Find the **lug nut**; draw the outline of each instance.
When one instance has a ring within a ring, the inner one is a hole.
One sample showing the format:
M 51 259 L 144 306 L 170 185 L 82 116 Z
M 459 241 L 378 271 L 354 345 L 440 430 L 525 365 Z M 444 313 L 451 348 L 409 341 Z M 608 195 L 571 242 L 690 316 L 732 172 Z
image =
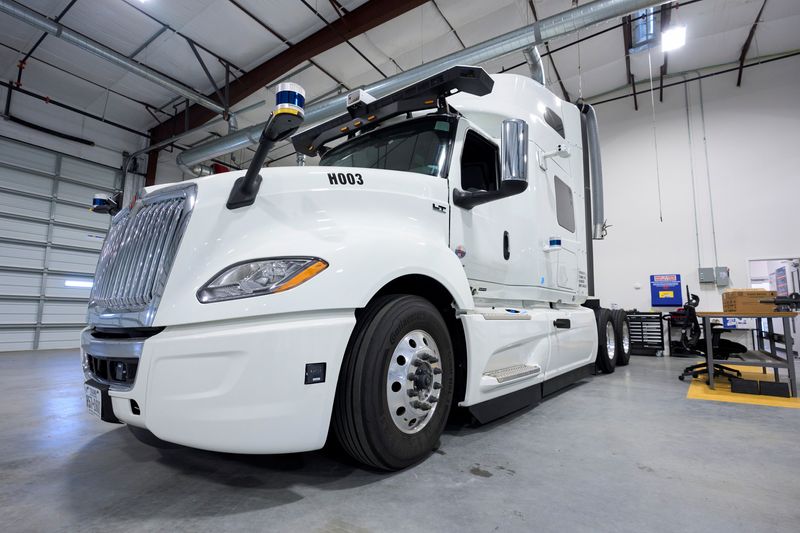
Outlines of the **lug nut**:
M 433 373 L 436 375 L 442 374 L 442 370 L 439 368 L 433 368 Z
M 438 401 L 438 397 L 437 397 L 432 396 L 428 398 L 428 401 L 431 403 L 437 403 Z
M 436 383 L 433 384 L 433 389 L 437 389 L 435 390 L 441 389 L 442 386 L 441 383 L 436 382 Z
M 416 374 L 412 372 L 411 372 L 407 374 L 407 379 L 412 381 L 416 379 Z
M 418 395 L 418 392 L 415 390 L 411 389 L 407 391 L 408 396 L 410 397 L 414 397 Z
M 431 410 L 432 406 L 430 403 L 424 402 L 418 400 L 414 400 L 416 401 L 411 402 L 411 406 L 416 409 L 419 409 L 425 411 Z

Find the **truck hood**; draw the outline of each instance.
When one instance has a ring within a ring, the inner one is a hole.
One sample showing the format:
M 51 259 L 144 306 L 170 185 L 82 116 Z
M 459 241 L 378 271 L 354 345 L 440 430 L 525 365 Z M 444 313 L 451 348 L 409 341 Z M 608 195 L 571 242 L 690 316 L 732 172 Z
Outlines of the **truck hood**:
M 308 166 L 265 168 L 260 172 L 263 180 L 254 205 L 232 210 L 226 208 L 227 199 L 234 182 L 244 171 L 227 173 L 191 180 L 197 187 L 195 204 L 171 269 L 153 324 L 160 326 L 309 310 L 338 309 L 362 306 L 381 285 L 406 272 L 425 270 L 425 250 L 429 253 L 428 262 L 445 253 L 461 268 L 448 243 L 449 219 L 448 185 L 446 179 L 414 173 L 382 170 Z M 288 256 L 315 256 L 329 262 L 329 268 L 305 284 L 285 292 L 239 300 L 201 304 L 196 297 L 197 291 L 223 269 L 241 261 Z M 443 269 L 430 266 L 432 275 Z M 150 192 L 169 185 L 149 188 Z

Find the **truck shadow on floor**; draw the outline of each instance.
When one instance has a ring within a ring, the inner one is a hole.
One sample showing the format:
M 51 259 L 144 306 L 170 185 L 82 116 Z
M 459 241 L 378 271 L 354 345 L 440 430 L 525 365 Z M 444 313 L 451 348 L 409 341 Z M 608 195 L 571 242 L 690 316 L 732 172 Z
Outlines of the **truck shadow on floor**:
M 140 442 L 123 426 L 100 435 L 75 454 L 67 468 L 68 491 L 71 499 L 70 511 L 81 521 L 114 517 L 136 520 L 158 517 L 171 518 L 223 516 L 263 510 L 292 503 L 303 499 L 308 490 L 337 491 L 365 486 L 392 475 L 362 468 L 334 448 L 316 452 L 276 455 L 245 455 L 208 452 L 184 447 L 157 449 Z
M 133 521 L 155 518 L 195 518 L 221 517 L 275 508 L 303 500 L 310 493 L 321 491 L 346 491 L 385 481 L 395 475 L 362 467 L 334 445 L 316 452 L 276 455 L 244 455 L 209 452 L 178 446 L 171 448 L 155 448 L 140 442 L 124 427 L 117 427 L 95 438 L 76 453 L 66 467 L 67 492 L 70 499 L 69 512 L 83 524 L 100 523 L 110 517 Z M 443 455 L 458 445 L 459 438 L 491 431 L 502 431 L 501 426 L 517 423 L 532 410 L 531 406 L 484 425 L 476 425 L 469 416 L 452 416 L 445 431 L 446 446 L 438 452 Z M 583 382 L 579 382 L 563 390 L 579 387 Z M 462 446 L 470 444 L 468 438 Z

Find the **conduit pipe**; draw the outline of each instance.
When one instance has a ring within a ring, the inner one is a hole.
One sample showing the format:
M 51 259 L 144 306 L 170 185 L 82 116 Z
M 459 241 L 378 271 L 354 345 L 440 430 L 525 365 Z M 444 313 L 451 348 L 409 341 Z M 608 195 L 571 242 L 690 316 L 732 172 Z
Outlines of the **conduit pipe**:
M 225 108 L 220 104 L 200 93 L 162 74 L 111 49 L 36 12 L 11 0 L 0 0 L 0 11 L 28 24 L 37 29 L 52 35 L 91 53 L 115 65 L 150 81 L 208 109 L 220 114 L 225 113 Z
M 595 0 L 497 37 L 411 69 L 364 87 L 374 98 L 379 98 L 450 67 L 460 65 L 479 65 L 493 59 L 528 48 L 552 39 L 578 31 L 608 19 L 617 18 L 637 10 L 667 3 L 671 0 Z M 178 165 L 185 169 L 197 163 L 208 160 L 257 143 L 267 122 L 263 122 L 185 151 L 177 157 Z M 346 93 L 307 106 L 305 116 L 305 124 L 311 125 L 341 114 L 346 109 Z

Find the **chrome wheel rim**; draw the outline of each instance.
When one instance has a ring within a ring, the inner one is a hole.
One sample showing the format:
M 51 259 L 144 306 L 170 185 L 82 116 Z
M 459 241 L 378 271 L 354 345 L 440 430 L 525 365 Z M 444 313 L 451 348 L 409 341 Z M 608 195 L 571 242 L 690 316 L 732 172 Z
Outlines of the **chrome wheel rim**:
M 615 355 L 615 350 L 616 346 L 615 341 L 614 327 L 612 322 L 608 321 L 606 325 L 606 335 L 607 355 L 609 359 L 613 359 Z
M 622 329 L 622 345 L 624 353 L 628 355 L 630 348 L 630 341 L 629 328 L 627 322 L 623 322 Z
M 386 386 L 387 404 L 392 420 L 398 429 L 404 433 L 411 434 L 419 432 L 430 422 L 437 407 L 442 384 L 442 370 L 439 350 L 432 336 L 424 330 L 413 330 L 405 335 L 395 347 L 388 368 Z

